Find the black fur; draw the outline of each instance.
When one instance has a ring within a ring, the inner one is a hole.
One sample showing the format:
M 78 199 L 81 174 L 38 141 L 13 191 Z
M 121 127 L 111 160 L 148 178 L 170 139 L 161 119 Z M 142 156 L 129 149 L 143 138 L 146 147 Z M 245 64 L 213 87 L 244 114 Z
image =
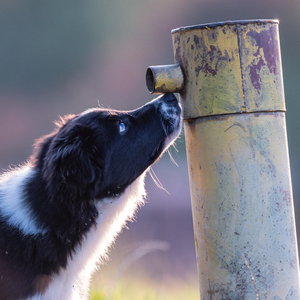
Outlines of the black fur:
M 68 258 L 72 256 L 75 250 L 80 244 L 85 235 L 95 223 L 98 214 L 94 200 L 100 201 L 104 198 L 111 197 L 112 201 L 119 195 L 152 164 L 158 159 L 164 149 L 163 143 L 167 135 L 174 131 L 173 124 L 162 118 L 159 112 L 159 106 L 149 104 L 137 110 L 125 112 L 101 109 L 94 109 L 82 115 L 66 117 L 54 132 L 40 139 L 36 143 L 34 153 L 28 162 L 34 170 L 34 175 L 24 182 L 24 202 L 31 210 L 41 228 L 47 230 L 45 234 L 31 235 L 24 235 L 18 228 L 7 226 L 7 220 L 0 214 L 0 300 L 26 297 L 38 291 L 48 279 L 67 265 Z M 180 110 L 175 97 L 171 94 L 166 94 L 163 99 L 173 105 L 178 111 Z M 121 121 L 127 126 L 124 132 L 119 133 L 119 125 Z

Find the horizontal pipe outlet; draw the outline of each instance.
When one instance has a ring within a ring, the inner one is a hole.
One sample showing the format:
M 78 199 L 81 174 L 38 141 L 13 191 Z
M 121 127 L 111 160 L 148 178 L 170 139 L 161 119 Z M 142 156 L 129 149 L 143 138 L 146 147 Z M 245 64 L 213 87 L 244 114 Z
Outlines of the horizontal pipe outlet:
M 181 68 L 178 63 L 173 65 L 151 66 L 147 68 L 146 75 L 146 82 L 148 90 L 151 94 L 160 93 L 172 92 L 173 93 L 178 93 L 182 91 L 184 87 L 184 77 Z

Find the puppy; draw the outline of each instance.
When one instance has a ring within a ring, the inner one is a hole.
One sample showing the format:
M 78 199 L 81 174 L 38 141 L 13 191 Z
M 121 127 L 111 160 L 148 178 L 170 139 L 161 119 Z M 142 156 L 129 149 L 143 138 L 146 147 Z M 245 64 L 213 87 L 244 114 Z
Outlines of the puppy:
M 106 253 L 127 220 L 131 218 L 138 206 L 142 204 L 145 196 L 144 178 L 148 169 L 174 141 L 181 129 L 180 107 L 174 95 L 168 93 L 155 99 L 138 109 L 126 112 L 99 108 L 88 110 L 78 115 L 65 117 L 54 132 L 37 140 L 33 154 L 26 165 L 2 175 L 0 181 L 0 300 L 28 299 L 26 300 L 50 300 L 87 299 L 90 278 L 98 263 L 105 258 Z

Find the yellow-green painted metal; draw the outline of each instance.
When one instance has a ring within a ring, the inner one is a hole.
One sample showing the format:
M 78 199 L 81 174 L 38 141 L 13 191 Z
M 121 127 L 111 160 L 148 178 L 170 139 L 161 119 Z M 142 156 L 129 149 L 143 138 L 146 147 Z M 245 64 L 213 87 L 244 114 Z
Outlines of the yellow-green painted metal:
M 182 91 L 184 84 L 184 77 L 179 64 L 174 65 L 152 66 L 147 68 L 146 75 L 146 81 L 147 87 L 150 93 L 153 94 L 157 93 L 178 92 Z
M 231 22 L 210 24 L 181 28 L 172 31 L 174 53 L 176 62 L 180 64 L 184 72 L 186 82 L 182 97 L 184 101 L 184 118 L 194 118 L 213 115 L 260 111 L 272 111 L 285 110 L 282 80 L 281 60 L 278 30 L 278 21 L 268 20 L 259 20 L 261 21 Z
M 180 90 L 180 100 L 183 110 L 193 216 L 201 300 L 227 299 L 242 300 L 246 299 L 291 300 L 300 299 L 299 286 L 299 265 L 286 131 L 285 118 L 285 108 L 278 29 L 278 20 L 250 20 L 199 25 L 172 30 L 175 65 L 179 65 L 184 75 L 184 86 Z
M 234 114 L 215 117 L 198 118 L 185 121 L 185 129 L 195 236 L 200 286 L 201 300 L 224 299 L 299 299 L 299 275 L 292 196 L 286 134 L 285 117 L 283 112 L 258 112 L 251 114 Z
M 299 267 L 294 214 L 284 112 L 285 108 L 278 29 L 278 21 L 260 20 L 209 24 L 177 29 L 172 31 L 175 60 L 181 67 L 185 76 L 185 86 L 179 98 L 184 109 L 185 131 L 193 214 L 201 300 L 218 299 L 299 299 Z

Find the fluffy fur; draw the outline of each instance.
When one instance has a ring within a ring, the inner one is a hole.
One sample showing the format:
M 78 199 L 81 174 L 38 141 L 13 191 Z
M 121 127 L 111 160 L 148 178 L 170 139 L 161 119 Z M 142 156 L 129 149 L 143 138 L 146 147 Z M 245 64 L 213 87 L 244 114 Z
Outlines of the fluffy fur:
M 150 102 L 137 110 L 125 112 L 101 109 L 92 109 L 76 116 L 68 116 L 62 119 L 55 131 L 37 141 L 34 153 L 27 164 L 22 167 L 3 174 L 0 180 L 0 300 L 29 299 L 34 300 L 87 299 L 90 278 L 98 262 L 105 258 L 108 249 L 128 219 L 132 217 L 138 206 L 142 204 L 145 196 L 144 178 L 148 169 L 172 143 L 179 133 L 181 125 L 180 108 L 173 94 L 168 93 Z

